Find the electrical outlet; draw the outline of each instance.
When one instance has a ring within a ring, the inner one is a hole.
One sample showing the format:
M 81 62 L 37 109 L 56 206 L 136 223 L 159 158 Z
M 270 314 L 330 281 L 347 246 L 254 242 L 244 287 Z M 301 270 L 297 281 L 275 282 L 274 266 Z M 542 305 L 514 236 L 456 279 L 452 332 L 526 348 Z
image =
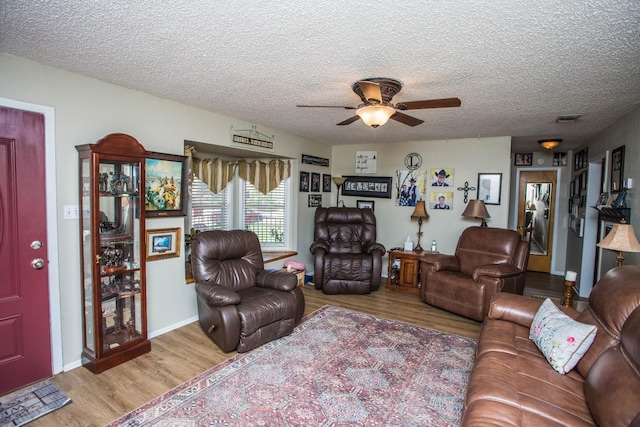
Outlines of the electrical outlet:
M 64 205 L 64 219 L 67 220 L 79 219 L 79 215 L 80 211 L 79 205 Z

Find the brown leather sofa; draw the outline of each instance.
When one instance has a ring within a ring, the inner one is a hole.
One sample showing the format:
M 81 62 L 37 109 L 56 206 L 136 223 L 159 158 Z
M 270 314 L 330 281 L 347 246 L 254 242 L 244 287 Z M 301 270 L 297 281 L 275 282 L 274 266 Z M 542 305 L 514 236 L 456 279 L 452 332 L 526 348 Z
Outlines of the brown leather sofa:
M 242 230 L 223 231 L 218 230 L 198 233 L 191 240 L 191 261 L 197 299 L 200 327 L 225 352 L 233 351 L 246 352 L 265 343 L 289 334 L 301 320 L 304 313 L 305 303 L 303 293 L 297 286 L 297 276 L 278 270 L 265 270 L 259 240 L 253 232 Z
M 463 411 L 462 426 L 640 426 L 640 266 L 622 266 L 609 271 L 597 284 L 590 295 L 588 308 L 581 313 L 569 308 L 563 308 L 564 312 L 577 321 L 598 326 L 594 342 L 573 370 L 564 375 L 554 371 L 537 347 L 528 337 L 532 321 L 542 301 L 538 299 L 505 293 L 496 294 L 487 317 L 482 326 L 476 350 L 476 359 L 471 373 Z
M 487 227 L 468 227 L 461 235 L 454 255 L 434 254 L 425 254 L 421 259 L 421 300 L 429 304 L 481 322 L 486 317 L 491 299 L 499 291 L 522 294 L 524 290 L 526 268 L 529 255 L 529 242 L 521 240 L 520 234 L 512 230 Z
M 314 241 L 309 249 L 314 256 L 314 284 L 316 289 L 320 289 L 327 294 L 366 294 L 379 288 L 381 280 L 382 258 L 385 253 L 385 247 L 381 244 L 376 242 L 376 219 L 372 209 L 346 208 L 339 208 L 317 208 L 315 215 Z

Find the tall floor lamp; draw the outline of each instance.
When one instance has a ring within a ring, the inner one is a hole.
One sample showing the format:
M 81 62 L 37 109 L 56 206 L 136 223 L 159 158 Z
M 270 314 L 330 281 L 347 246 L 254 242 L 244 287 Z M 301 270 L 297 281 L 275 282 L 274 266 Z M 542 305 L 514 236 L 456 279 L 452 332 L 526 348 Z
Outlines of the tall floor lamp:
M 626 223 L 626 219 L 622 218 L 621 223 L 613 225 L 612 229 L 609 233 L 597 246 L 603 248 L 611 250 L 618 251 L 618 255 L 616 259 L 618 267 L 623 265 L 624 260 L 624 256 L 623 252 L 640 252 L 640 244 L 637 239 L 632 225 Z
M 343 177 L 332 177 L 333 182 L 335 183 L 337 187 L 337 191 L 336 206 L 337 208 L 339 206 L 339 202 L 340 190 L 342 186 L 346 181 L 347 179 Z

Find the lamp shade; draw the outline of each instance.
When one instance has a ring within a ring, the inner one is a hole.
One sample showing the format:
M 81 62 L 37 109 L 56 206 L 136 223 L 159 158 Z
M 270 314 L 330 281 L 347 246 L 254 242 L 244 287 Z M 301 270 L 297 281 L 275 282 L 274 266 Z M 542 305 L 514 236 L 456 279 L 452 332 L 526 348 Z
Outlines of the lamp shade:
M 341 177 L 332 177 L 333 182 L 338 186 L 341 186 L 346 182 L 347 178 Z
M 418 200 L 417 202 L 416 200 L 416 205 L 414 210 L 411 216 L 412 219 L 425 219 L 429 218 L 429 216 L 426 210 L 425 201 L 423 200 Z
M 545 140 L 539 140 L 538 143 L 544 148 L 548 150 L 550 150 L 558 146 L 562 141 L 562 139 L 547 139 Z
M 364 123 L 370 126 L 375 128 L 385 124 L 394 113 L 395 115 L 395 109 L 387 105 L 367 105 L 356 110 L 356 115 L 360 117 Z
M 486 219 L 484 218 L 491 218 L 486 208 L 484 201 L 478 199 L 470 200 L 467 206 L 461 216 L 469 217 Z
M 603 248 L 616 251 L 631 252 L 640 252 L 640 244 L 637 239 L 632 225 L 622 223 L 620 224 L 614 224 L 610 233 L 596 246 Z

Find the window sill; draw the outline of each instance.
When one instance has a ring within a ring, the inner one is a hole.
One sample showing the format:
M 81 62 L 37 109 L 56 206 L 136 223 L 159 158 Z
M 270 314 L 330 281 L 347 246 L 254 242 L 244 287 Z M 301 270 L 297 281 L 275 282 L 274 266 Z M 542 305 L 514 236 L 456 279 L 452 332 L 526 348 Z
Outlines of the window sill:
M 263 251 L 263 259 L 265 264 L 286 258 L 297 255 L 297 251 Z M 194 283 L 191 268 L 191 263 L 189 259 L 185 263 L 185 271 L 186 283 L 189 284 Z

